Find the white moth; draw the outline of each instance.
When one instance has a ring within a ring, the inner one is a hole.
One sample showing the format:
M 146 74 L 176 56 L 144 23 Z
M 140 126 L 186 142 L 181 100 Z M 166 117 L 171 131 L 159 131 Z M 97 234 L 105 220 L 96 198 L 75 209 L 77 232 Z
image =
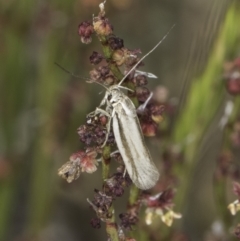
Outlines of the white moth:
M 101 106 L 105 104 L 107 105 L 106 111 L 97 108 L 97 113 L 103 113 L 109 116 L 108 129 L 108 134 L 111 124 L 112 124 L 113 131 L 115 138 L 117 146 L 122 157 L 127 171 L 131 179 L 136 186 L 141 189 L 147 189 L 151 188 L 155 185 L 159 178 L 159 173 L 157 168 L 151 158 L 149 151 L 144 143 L 144 139 L 134 104 L 132 102 L 119 88 L 120 87 L 116 85 L 111 87 L 107 90 L 104 98 L 100 105 Z
M 119 84 L 107 88 L 105 95 L 100 105 L 101 106 L 106 105 L 106 110 L 98 108 L 89 116 L 101 113 L 107 115 L 109 119 L 107 126 L 107 135 L 103 146 L 105 145 L 108 138 L 108 136 L 112 123 L 112 127 L 117 146 L 122 157 L 127 171 L 134 184 L 139 188 L 144 190 L 152 188 L 155 185 L 159 178 L 159 172 L 153 161 L 145 144 L 143 135 L 138 118 L 136 109 L 130 98 L 125 95 L 119 88 L 127 89 L 127 88 L 120 86 L 126 78 L 136 67 L 143 59 L 156 49 L 165 38 L 174 26 L 173 26 L 163 38 L 155 47 L 139 60 L 137 64 L 126 74 Z

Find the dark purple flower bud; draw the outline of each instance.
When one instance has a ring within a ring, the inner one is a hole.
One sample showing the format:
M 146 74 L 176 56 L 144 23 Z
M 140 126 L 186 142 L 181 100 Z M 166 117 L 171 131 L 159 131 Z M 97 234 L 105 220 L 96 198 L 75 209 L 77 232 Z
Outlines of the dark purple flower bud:
M 90 220 L 92 221 L 90 222 L 92 227 L 96 229 L 102 228 L 101 227 L 101 220 L 98 218 L 94 218 Z
M 95 51 L 93 51 L 92 55 L 89 57 L 90 61 L 90 63 L 96 65 L 100 63 L 103 59 L 103 56 L 99 53 Z
M 117 197 L 121 197 L 124 193 L 124 188 L 121 186 L 120 185 L 116 186 L 113 190 L 113 194 L 117 195 L 115 196 Z
M 149 96 L 150 95 L 150 91 L 145 87 L 138 87 L 136 90 L 136 95 L 139 101 L 141 102 L 145 102 Z
M 109 74 L 110 70 L 109 66 L 100 66 L 98 69 L 99 73 L 100 73 L 102 78 L 103 78 L 107 75 Z
M 80 35 L 82 43 L 83 43 L 87 44 L 91 42 L 92 39 L 91 36 L 93 34 L 94 30 L 92 25 L 89 21 L 85 21 L 81 23 L 78 27 L 78 34 Z
M 240 224 L 238 224 L 235 229 L 234 232 L 237 238 L 240 239 Z
M 131 230 L 133 225 L 134 225 L 138 222 L 138 218 L 136 214 L 134 214 L 134 211 L 133 213 L 129 214 L 131 213 L 123 213 L 119 215 L 119 217 L 121 220 L 121 227 L 126 229 Z
M 147 85 L 148 81 L 146 76 L 144 75 L 137 75 L 134 82 L 135 82 L 137 86 L 140 86 Z
M 122 39 L 117 37 L 111 36 L 108 40 L 109 45 L 113 51 L 114 50 L 120 49 L 124 47 L 124 44 Z
M 102 192 L 96 189 L 93 191 L 95 191 L 94 200 L 93 202 L 95 205 L 103 210 L 108 210 L 111 205 L 112 205 L 113 197 L 109 196 Z
M 234 182 L 233 185 L 233 191 L 235 195 L 239 198 L 240 198 L 240 184 L 238 182 Z

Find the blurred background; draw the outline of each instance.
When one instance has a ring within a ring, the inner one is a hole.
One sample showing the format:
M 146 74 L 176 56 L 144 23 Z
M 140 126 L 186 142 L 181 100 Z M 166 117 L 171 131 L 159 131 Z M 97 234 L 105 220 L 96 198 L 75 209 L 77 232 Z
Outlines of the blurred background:
M 65 73 L 53 63 L 57 62 L 76 75 L 87 76 L 92 68 L 88 58 L 93 51 L 100 51 L 101 46 L 95 37 L 90 45 L 81 44 L 78 34 L 78 26 L 82 21 L 91 20 L 93 14 L 98 15 L 100 0 L 41 0 L 32 1 L 0 0 L 0 135 L 0 241 L 52 241 L 107 240 L 104 228 L 94 231 L 89 223 L 93 214 L 85 198 L 92 198 L 94 188 L 101 188 L 100 171 L 90 175 L 83 173 L 77 181 L 69 184 L 57 175 L 58 168 L 69 159 L 70 155 L 81 148 L 76 129 L 85 122 L 86 114 L 95 109 L 102 97 L 99 93 L 103 88 L 93 84 L 88 84 Z M 190 134 L 197 140 L 193 146 L 189 146 L 187 155 L 191 168 L 189 177 L 182 170 L 180 174 L 187 186 L 187 191 L 179 187 L 178 192 L 182 194 L 178 211 L 184 215 L 180 221 L 176 221 L 178 229 L 185 233 L 191 240 L 218 240 L 206 238 L 219 217 L 216 206 L 217 200 L 213 199 L 212 180 L 217 156 L 221 150 L 222 132 L 218 125 L 223 114 L 226 101 L 231 99 L 224 88 L 223 77 L 223 66 L 226 61 L 231 61 L 239 55 L 240 17 L 239 1 L 223 0 L 141 0 L 108 0 L 106 6 L 107 14 L 117 36 L 124 39 L 124 45 L 131 49 L 141 48 L 142 53 L 146 53 L 163 37 L 173 24 L 177 24 L 167 38 L 154 53 L 144 60 L 145 65 L 141 70 L 153 73 L 158 76 L 158 80 L 149 80 L 150 89 L 160 86 L 165 86 L 169 93 L 169 99 L 177 108 L 176 118 L 170 121 L 172 126 L 171 137 L 168 142 L 182 144 Z M 149 144 L 155 162 L 160 162 L 159 141 L 155 137 Z M 204 118 L 199 122 L 199 116 L 204 113 Z

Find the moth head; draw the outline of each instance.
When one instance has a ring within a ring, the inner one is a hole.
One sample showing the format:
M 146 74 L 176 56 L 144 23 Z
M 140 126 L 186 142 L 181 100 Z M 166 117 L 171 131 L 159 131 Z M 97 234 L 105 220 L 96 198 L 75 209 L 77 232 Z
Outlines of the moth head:
M 106 98 L 110 103 L 114 103 L 118 101 L 122 98 L 123 93 L 120 90 L 118 86 L 112 86 L 107 92 Z

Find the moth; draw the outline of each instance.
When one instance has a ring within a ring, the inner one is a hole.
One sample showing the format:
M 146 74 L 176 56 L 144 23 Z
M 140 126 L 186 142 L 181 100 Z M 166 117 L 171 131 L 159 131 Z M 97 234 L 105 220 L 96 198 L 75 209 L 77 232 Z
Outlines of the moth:
M 111 126 L 114 134 L 116 143 L 125 165 L 127 171 L 131 179 L 135 185 L 139 188 L 144 190 L 152 188 L 155 185 L 159 178 L 159 173 L 157 168 L 152 160 L 150 153 L 145 144 L 143 135 L 138 118 L 136 109 L 130 98 L 123 93 L 120 89 L 121 86 L 115 85 L 108 88 L 102 101 L 100 106 L 106 105 L 106 111 L 99 108 L 97 108 L 93 115 L 100 113 L 107 115 L 109 119 L 107 126 L 107 134 L 106 139 L 103 145 L 106 143 Z

